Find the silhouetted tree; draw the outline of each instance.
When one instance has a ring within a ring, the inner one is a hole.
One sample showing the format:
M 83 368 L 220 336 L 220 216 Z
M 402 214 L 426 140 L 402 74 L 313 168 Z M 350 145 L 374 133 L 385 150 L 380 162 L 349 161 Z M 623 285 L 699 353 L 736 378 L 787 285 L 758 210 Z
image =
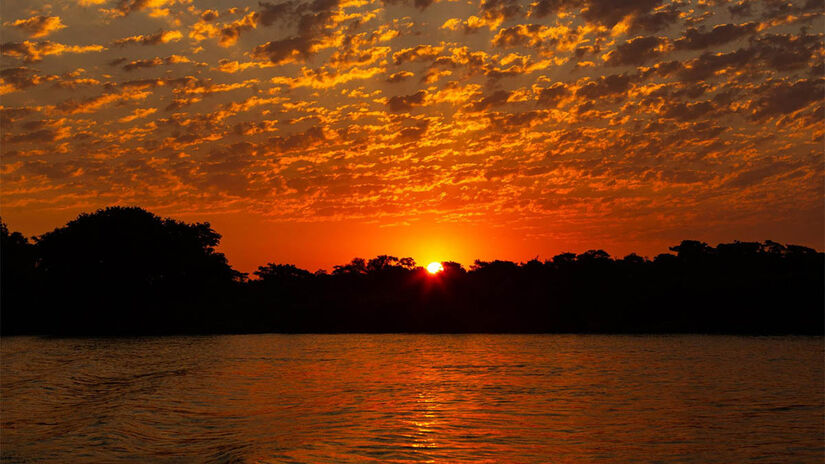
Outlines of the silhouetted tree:
M 261 281 L 292 281 L 312 278 L 314 274 L 290 264 L 279 264 L 269 263 L 265 266 L 260 266 L 254 273 Z
M 7 225 L 0 220 L 0 330 L 6 333 L 8 328 L 18 327 L 31 324 L 38 318 L 31 309 L 34 303 L 30 299 L 36 294 L 34 273 L 36 264 L 34 248 L 27 238 L 18 232 L 9 232 Z
M 331 275 L 322 270 L 312 273 L 291 264 L 269 263 L 256 269 L 252 281 L 230 268 L 224 256 L 216 251 L 220 236 L 206 224 L 188 224 L 158 217 L 139 208 L 115 207 L 80 216 L 65 226 L 38 237 L 33 246 L 24 237 L 1 226 L 2 333 L 104 334 L 206 332 L 597 332 L 801 333 L 822 334 L 825 327 L 825 254 L 804 246 L 778 244 L 772 241 L 723 243 L 713 247 L 703 242 L 687 240 L 651 260 L 632 254 L 616 260 L 603 250 L 589 250 L 581 254 L 563 253 L 543 262 L 536 258 L 523 263 L 478 260 L 467 270 L 455 262 L 442 262 L 443 271 L 432 275 L 409 258 L 380 255 L 368 260 L 356 257 L 347 264 L 335 266 Z
M 223 254 L 215 251 L 221 237 L 208 223 L 189 224 L 169 219 L 163 219 L 138 207 L 110 207 L 91 214 L 82 214 L 64 226 L 35 238 L 35 248 L 38 258 L 37 275 L 45 297 L 40 300 L 41 310 L 53 325 L 52 330 L 84 333 L 111 332 L 117 333 L 178 331 L 194 327 L 204 331 L 221 316 L 212 310 L 217 301 L 229 294 L 232 286 L 244 276 L 231 268 Z
M 349 264 L 345 265 L 338 265 L 334 266 L 333 275 L 346 274 L 364 274 L 367 272 L 366 261 L 362 258 L 353 258 Z
M 637 265 L 644 264 L 646 263 L 646 259 L 642 257 L 635 253 L 632 253 L 627 255 L 621 260 L 624 262 L 628 264 L 633 264 Z

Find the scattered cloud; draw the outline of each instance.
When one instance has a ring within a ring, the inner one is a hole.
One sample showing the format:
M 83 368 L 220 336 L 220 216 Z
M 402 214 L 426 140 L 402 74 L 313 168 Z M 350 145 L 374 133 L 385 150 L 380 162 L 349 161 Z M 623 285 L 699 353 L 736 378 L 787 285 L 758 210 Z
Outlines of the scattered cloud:
M 759 225 L 753 221 L 822 224 L 822 161 L 825 34 L 815 26 L 825 13 L 820 2 L 735 0 L 484 0 L 472 3 L 423 0 L 291 0 L 241 1 L 227 5 L 190 0 L 80 0 L 70 8 L 9 3 L 4 10 L 0 95 L 2 194 L 4 209 L 51 214 L 119 203 L 165 206 L 171 212 L 233 212 L 292 224 L 319 221 L 401 223 L 425 218 L 479 225 L 503 224 L 525 236 L 558 241 L 596 237 L 637 242 L 679 230 L 687 223 L 722 232 Z
M 55 31 L 62 29 L 66 27 L 62 22 L 60 17 L 54 16 L 44 16 L 40 15 L 31 17 L 27 19 L 21 19 L 14 21 L 2 23 L 5 26 L 16 28 L 22 31 L 32 38 L 37 38 L 44 37 Z

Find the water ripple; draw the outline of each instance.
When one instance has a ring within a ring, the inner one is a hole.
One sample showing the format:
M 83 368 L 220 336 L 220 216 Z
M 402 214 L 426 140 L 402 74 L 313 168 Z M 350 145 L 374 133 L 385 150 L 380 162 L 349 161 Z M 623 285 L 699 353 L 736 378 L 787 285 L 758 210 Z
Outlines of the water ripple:
M 624 462 L 821 462 L 825 451 L 823 339 L 800 337 L 640 337 L 508 335 L 256 335 L 118 339 L 67 339 L 7 338 L 0 340 L 0 461 L 7 463 L 121 462 L 196 463 L 328 463 L 511 462 L 515 463 Z

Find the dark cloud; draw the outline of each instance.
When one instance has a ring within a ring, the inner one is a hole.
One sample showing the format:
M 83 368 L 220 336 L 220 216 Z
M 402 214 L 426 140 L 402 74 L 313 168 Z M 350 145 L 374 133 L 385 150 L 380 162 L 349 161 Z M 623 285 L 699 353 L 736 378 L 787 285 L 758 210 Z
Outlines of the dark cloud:
M 36 131 L 14 135 L 7 138 L 6 143 L 24 143 L 28 142 L 35 143 L 48 143 L 53 142 L 58 138 L 58 133 L 52 129 L 41 129 Z
M 141 35 L 123 38 L 114 41 L 112 44 L 116 46 L 124 46 L 134 44 L 149 46 L 165 43 L 174 40 L 178 40 L 182 35 L 176 31 L 162 31 L 162 30 L 154 34 L 148 35 Z
M 768 66 L 778 71 L 784 71 L 801 68 L 814 64 L 816 55 L 823 53 L 823 37 L 820 33 L 815 35 L 809 34 L 766 34 L 752 40 L 750 49 L 754 55 Z
M 313 47 L 319 41 L 305 37 L 292 37 L 290 38 L 268 42 L 255 48 L 252 53 L 253 57 L 269 59 L 273 64 L 278 64 L 293 59 L 307 59 L 313 54 Z
M 17 28 L 25 32 L 30 37 L 43 37 L 55 31 L 67 27 L 62 22 L 60 17 L 54 16 L 46 16 L 40 15 L 26 19 L 22 19 L 11 22 L 4 23 L 4 25 Z
M 561 101 L 563 99 L 571 94 L 570 91 L 564 83 L 554 83 L 553 85 L 543 88 L 538 91 L 537 100 L 538 105 L 545 107 L 556 107 Z
M 8 84 L 19 90 L 37 85 L 42 81 L 42 77 L 34 70 L 26 67 L 13 67 L 0 70 L 0 78 L 3 82 Z
M 791 113 L 804 108 L 814 103 L 822 103 L 825 92 L 825 79 L 821 78 L 805 79 L 794 82 L 785 81 L 768 83 L 756 92 L 758 96 L 749 105 L 750 114 L 751 118 L 758 120 Z
M 21 169 L 25 172 L 37 176 L 44 176 L 51 180 L 62 180 L 68 178 L 78 171 L 79 167 L 75 161 L 52 162 L 48 162 L 41 160 L 31 160 L 24 163 Z
M 401 82 L 414 76 L 414 74 L 410 72 L 406 71 L 402 71 L 391 74 L 386 80 L 387 82 L 392 83 L 396 83 Z
M 306 148 L 322 141 L 326 140 L 323 129 L 317 126 L 313 126 L 302 132 L 284 137 L 277 136 L 269 139 L 269 143 L 276 152 L 284 152 Z
M 0 45 L 0 54 L 17 58 L 21 58 L 26 62 L 36 62 L 42 60 L 42 55 L 41 51 L 47 48 L 49 42 L 38 42 L 34 43 L 26 41 L 27 42 L 7 42 Z
M 686 30 L 683 37 L 676 40 L 674 44 L 677 49 L 699 50 L 718 46 L 738 39 L 756 33 L 758 24 L 752 22 L 739 25 L 733 24 L 722 24 L 714 26 L 711 31 L 703 32 L 691 27 Z
M 219 17 L 219 13 L 217 11 L 213 10 L 206 10 L 201 14 L 200 19 L 205 22 L 209 22 L 213 21 Z
M 18 108 L 0 107 L 0 126 L 1 126 L 7 129 L 18 121 L 35 112 L 31 109 L 22 107 Z
M 680 17 L 680 12 L 678 3 L 674 3 L 652 12 L 634 15 L 630 24 L 629 29 L 630 33 L 644 32 L 659 32 L 668 28 L 677 23 Z
M 725 53 L 706 52 L 685 64 L 678 74 L 682 80 L 691 81 L 705 80 L 726 69 L 749 69 L 755 72 L 760 72 L 765 67 L 780 71 L 788 71 L 812 65 L 816 53 L 821 53 L 823 47 L 820 36 L 816 35 L 769 34 L 751 39 L 748 47 Z
M 576 92 L 576 97 L 583 97 L 593 99 L 597 99 L 608 96 L 624 95 L 630 87 L 634 76 L 627 74 L 612 74 L 614 75 L 600 76 L 598 79 L 589 81 L 579 88 Z
M 712 102 L 706 101 L 691 103 L 677 102 L 679 103 L 669 103 L 663 106 L 662 111 L 662 116 L 666 118 L 672 118 L 681 121 L 687 121 L 694 120 L 698 118 L 706 116 L 713 111 L 715 108 Z
M 662 0 L 588 0 L 582 12 L 582 17 L 589 21 L 604 25 L 608 27 L 612 27 L 630 15 L 642 16 L 650 14 L 653 9 L 660 5 Z
M 492 126 L 499 131 L 508 131 L 523 126 L 528 125 L 542 117 L 544 113 L 539 111 L 526 111 L 528 112 L 514 113 L 488 113 L 488 118 Z
M 387 104 L 391 112 L 403 112 L 411 110 L 414 106 L 418 106 L 422 105 L 426 96 L 426 92 L 422 91 L 419 91 L 414 94 L 403 96 L 394 96 L 389 99 Z
M 429 121 L 418 121 L 415 125 L 406 127 L 400 130 L 396 139 L 398 141 L 415 142 L 421 140 L 425 135 L 429 127 Z
M 641 65 L 650 60 L 659 56 L 662 52 L 662 47 L 668 43 L 668 40 L 664 38 L 649 36 L 651 37 L 637 37 L 617 46 L 615 49 L 607 53 L 604 59 L 606 65 L 611 66 L 634 65 Z
M 482 0 L 481 7 L 481 11 L 486 19 L 491 20 L 499 20 L 504 21 L 519 15 L 522 11 L 522 7 L 518 0 Z
M 739 0 L 737 3 L 728 7 L 728 10 L 732 17 L 749 17 L 753 15 L 753 6 L 756 2 L 756 0 Z
M 782 160 L 768 160 L 760 165 L 744 170 L 730 177 L 725 183 L 726 187 L 739 188 L 744 188 L 752 186 L 762 182 L 768 178 L 783 174 L 797 167 L 797 164 Z
M 505 104 L 512 93 L 505 90 L 498 90 L 489 95 L 484 97 L 472 105 L 473 110 L 478 111 L 482 111 Z
M 276 22 L 288 19 L 294 14 L 296 3 L 292 1 L 285 1 L 278 3 L 259 3 L 260 8 L 259 13 L 259 17 L 260 23 L 264 26 L 270 26 Z
M 411 2 L 414 7 L 419 9 L 423 11 L 428 7 L 434 3 L 434 0 L 382 0 L 382 3 L 386 5 L 409 5 Z
M 525 47 L 529 46 L 534 47 L 542 47 L 543 41 L 539 35 L 544 26 L 537 24 L 528 24 L 526 25 L 518 25 L 500 29 L 492 40 L 492 45 L 496 47 Z
M 131 71 L 143 68 L 149 68 L 159 66 L 164 64 L 164 59 L 157 57 L 151 59 L 137 60 L 131 62 L 123 66 L 123 70 L 127 71 Z
M 255 48 L 252 53 L 254 57 L 267 59 L 276 64 L 296 60 L 305 60 L 314 54 L 316 47 L 321 43 L 322 39 L 329 36 L 333 32 L 327 29 L 332 22 L 334 14 L 333 10 L 338 7 L 338 0 L 315 0 L 310 3 L 296 3 L 289 1 L 276 4 L 264 3 L 260 4 L 262 8 L 258 15 L 262 24 L 266 26 L 285 19 L 291 23 L 297 23 L 297 35 L 278 40 L 270 41 Z
M 234 44 L 239 38 L 242 33 L 257 28 L 259 13 L 250 13 L 235 21 L 224 25 L 220 30 L 219 35 L 219 43 L 224 46 L 228 46 Z
M 542 18 L 555 13 L 563 9 L 568 5 L 572 3 L 574 4 L 582 2 L 572 2 L 569 0 L 539 0 L 533 3 L 532 3 L 529 12 L 529 17 Z
M 679 78 L 686 81 L 698 81 L 711 78 L 716 73 L 722 70 L 733 67 L 743 67 L 750 63 L 756 55 L 752 49 L 740 49 L 726 53 L 720 53 L 706 52 L 697 58 L 688 62 L 678 73 Z
M 429 45 L 419 45 L 417 46 L 399 51 L 393 54 L 393 61 L 395 65 L 400 65 L 407 62 L 426 61 L 432 61 L 440 54 L 444 47 L 437 47 Z
M 125 16 L 137 11 L 141 10 L 147 7 L 152 2 L 149 0 L 119 0 L 115 8 L 121 15 Z

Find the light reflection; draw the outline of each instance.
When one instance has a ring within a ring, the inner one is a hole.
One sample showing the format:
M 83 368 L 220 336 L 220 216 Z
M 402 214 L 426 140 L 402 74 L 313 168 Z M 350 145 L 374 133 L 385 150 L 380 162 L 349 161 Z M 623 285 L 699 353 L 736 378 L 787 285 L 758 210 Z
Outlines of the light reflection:
M 131 460 L 147 462 L 315 462 L 319 463 L 508 462 L 743 462 L 767 455 L 796 456 L 801 463 L 821 458 L 825 401 L 820 392 L 824 373 L 820 338 L 665 337 L 434 335 L 261 335 L 257 336 L 177 337 L 139 341 L 14 338 L 2 340 L 1 413 L 3 461 L 26 462 L 53 455 L 55 462 L 114 462 L 129 454 Z

